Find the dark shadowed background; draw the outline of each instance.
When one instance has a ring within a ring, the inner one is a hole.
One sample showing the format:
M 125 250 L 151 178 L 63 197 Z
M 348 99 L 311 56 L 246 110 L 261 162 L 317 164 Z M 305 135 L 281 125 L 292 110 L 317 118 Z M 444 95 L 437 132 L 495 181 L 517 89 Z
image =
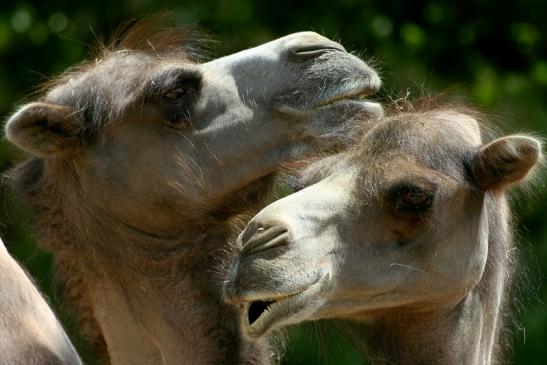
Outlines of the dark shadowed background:
M 176 1 L 126 0 L 114 2 L 104 0 L 82 1 L 54 0 L 26 1 L 12 0 L 0 2 L 0 118 L 3 122 L 37 85 L 87 57 L 89 48 L 101 36 L 106 36 L 122 21 L 163 10 L 173 11 L 182 24 L 194 24 L 210 32 L 218 42 L 213 55 L 223 55 L 256 45 L 296 31 L 313 30 L 340 41 L 349 50 L 354 50 L 367 59 L 373 57 L 386 86 L 377 99 L 385 101 L 407 95 L 416 96 L 425 91 L 432 93 L 446 92 L 463 95 L 476 105 L 500 117 L 502 130 L 507 132 L 524 131 L 547 137 L 547 0 L 523 0 L 505 5 L 501 1 L 488 0 L 440 2 L 391 0 L 290 1 L 212 0 Z M 529 268 L 527 288 L 520 293 L 521 311 L 515 314 L 520 321 L 515 333 L 514 362 L 518 364 L 545 364 L 547 356 L 547 290 L 544 284 L 547 271 L 547 186 L 541 177 L 530 194 L 516 196 L 514 207 L 518 217 L 519 244 Z M 0 189 L 0 234 L 9 249 L 27 268 L 56 308 L 59 304 L 51 288 L 50 257 L 37 249 L 27 224 L 27 213 L 3 185 Z M 338 334 L 320 329 L 315 325 L 306 325 L 289 331 L 285 364 L 363 364 L 362 360 Z M 25 156 L 0 139 L 0 174 Z M 94 363 L 84 341 L 78 338 L 75 328 L 69 328 L 88 364 Z M 71 321 L 60 314 L 69 327 Z

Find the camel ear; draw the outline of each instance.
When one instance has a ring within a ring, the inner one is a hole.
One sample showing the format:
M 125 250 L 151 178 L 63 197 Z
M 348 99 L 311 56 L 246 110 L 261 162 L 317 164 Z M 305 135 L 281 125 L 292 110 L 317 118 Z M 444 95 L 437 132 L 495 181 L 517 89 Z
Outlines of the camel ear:
M 541 158 L 541 143 L 536 139 L 526 136 L 513 135 L 497 139 L 482 147 L 474 157 L 473 164 L 473 174 L 476 186 L 482 190 L 502 190 L 524 179 L 538 164 Z
M 7 139 L 22 149 L 36 156 L 44 157 L 69 152 L 75 149 L 80 144 L 80 136 L 83 126 L 76 112 L 70 107 L 41 102 L 35 102 L 26 105 L 8 120 L 5 129 Z

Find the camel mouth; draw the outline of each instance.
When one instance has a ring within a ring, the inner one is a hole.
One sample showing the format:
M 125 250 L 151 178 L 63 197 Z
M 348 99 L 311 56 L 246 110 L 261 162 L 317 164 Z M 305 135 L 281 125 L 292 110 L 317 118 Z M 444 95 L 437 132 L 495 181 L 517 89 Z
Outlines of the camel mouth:
M 252 301 L 244 301 L 243 306 L 244 310 L 243 327 L 244 331 L 249 337 L 254 338 L 260 337 L 283 324 L 290 324 L 292 319 L 306 317 L 315 310 L 314 306 L 317 302 L 317 296 L 324 291 L 330 278 L 328 273 L 318 274 L 316 280 L 302 288 L 298 290 L 273 296 L 264 296 L 258 299 L 254 294 Z
M 332 108 L 342 108 L 347 111 L 351 110 L 360 113 L 364 113 L 370 117 L 382 118 L 384 114 L 383 108 L 380 103 L 370 99 L 369 97 L 375 95 L 379 89 L 373 86 L 368 86 L 360 88 L 340 91 L 316 103 L 312 106 L 311 110 L 315 112 L 323 112 L 327 109 Z
M 314 105 L 312 109 L 320 108 L 324 106 L 336 104 L 340 102 L 354 101 L 355 102 L 371 102 L 366 98 L 375 94 L 379 90 L 372 88 L 367 88 L 361 90 L 348 92 L 328 98 L 319 102 Z
M 374 95 L 379 91 L 381 84 L 380 79 L 376 76 L 371 76 L 367 78 L 356 78 L 350 82 L 346 81 L 342 83 L 333 82 L 314 89 L 299 90 L 276 97 L 276 107 L 279 111 L 291 114 L 294 113 L 309 113 L 309 112 L 322 114 L 325 108 L 341 107 L 353 111 L 362 111 L 372 116 L 383 115 L 383 110 L 380 104 L 369 99 L 370 96 Z

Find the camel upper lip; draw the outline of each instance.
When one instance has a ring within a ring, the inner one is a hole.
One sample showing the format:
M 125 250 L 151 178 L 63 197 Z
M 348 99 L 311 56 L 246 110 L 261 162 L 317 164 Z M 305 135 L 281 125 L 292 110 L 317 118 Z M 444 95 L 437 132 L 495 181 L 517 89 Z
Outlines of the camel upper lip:
M 330 275 L 326 273 L 319 273 L 314 281 L 297 290 L 289 292 L 273 294 L 254 294 L 242 297 L 243 308 L 244 314 L 242 319 L 244 332 L 250 337 L 260 337 L 283 322 L 290 322 L 290 317 L 296 315 L 309 307 L 315 296 L 324 290 L 329 279 Z

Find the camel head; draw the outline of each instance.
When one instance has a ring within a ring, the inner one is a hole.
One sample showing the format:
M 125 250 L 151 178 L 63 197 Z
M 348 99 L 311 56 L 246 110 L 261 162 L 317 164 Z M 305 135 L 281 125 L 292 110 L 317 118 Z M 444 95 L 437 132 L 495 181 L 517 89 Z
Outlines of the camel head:
M 390 310 L 449 308 L 462 300 L 481 281 L 489 251 L 489 228 L 487 204 L 501 196 L 506 189 L 524 179 L 539 164 L 541 147 L 536 139 L 520 135 L 512 135 L 483 143 L 477 120 L 468 113 L 453 109 L 440 109 L 431 111 L 404 113 L 383 119 L 366 132 L 353 150 L 326 159 L 311 166 L 300 175 L 303 189 L 268 206 L 255 216 L 238 239 L 239 255 L 232 265 L 224 289 L 227 301 L 241 305 L 244 310 L 243 329 L 250 337 L 259 337 L 271 330 L 291 323 L 326 318 L 342 318 L 371 321 Z
M 42 163 L 41 173 L 50 180 L 63 186 L 58 189 L 85 199 L 87 208 L 101 208 L 93 213 L 149 233 L 174 234 L 181 225 L 181 219 L 200 218 L 216 209 L 237 192 L 247 192 L 250 184 L 268 178 L 280 163 L 299 158 L 338 137 L 354 114 L 381 115 L 382 109 L 379 104 L 366 101 L 364 97 L 375 93 L 380 87 L 380 78 L 366 63 L 349 53 L 339 44 L 312 32 L 296 33 L 238 53 L 203 63 L 193 60 L 192 53 L 178 41 L 185 37 L 166 33 L 150 34 L 148 26 L 140 24 L 134 27 L 113 46 L 109 47 L 94 61 L 75 68 L 47 86 L 42 97 L 21 107 L 8 121 L 5 128 L 7 139 L 38 158 Z M 347 117 L 335 119 L 328 117 L 335 114 Z

